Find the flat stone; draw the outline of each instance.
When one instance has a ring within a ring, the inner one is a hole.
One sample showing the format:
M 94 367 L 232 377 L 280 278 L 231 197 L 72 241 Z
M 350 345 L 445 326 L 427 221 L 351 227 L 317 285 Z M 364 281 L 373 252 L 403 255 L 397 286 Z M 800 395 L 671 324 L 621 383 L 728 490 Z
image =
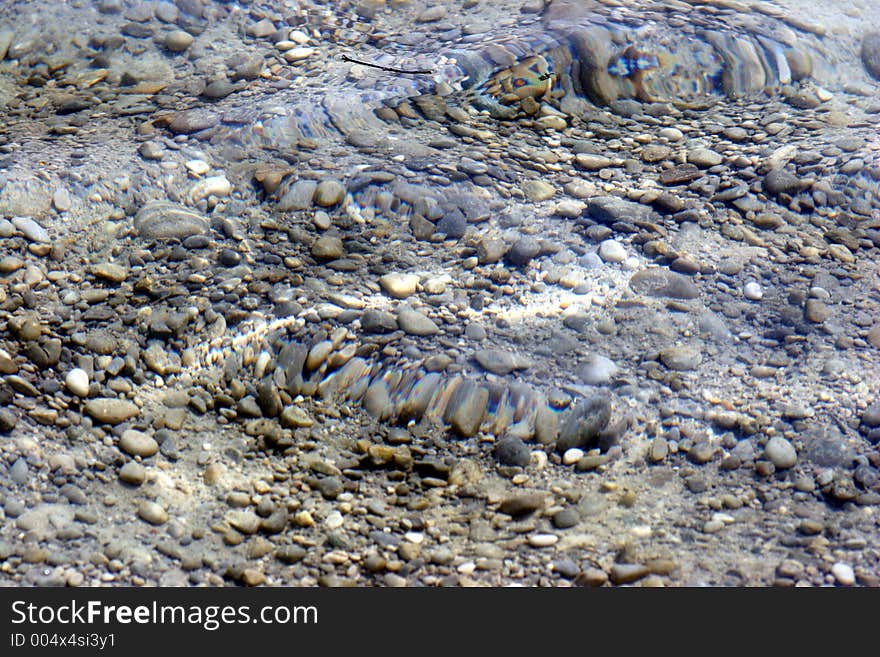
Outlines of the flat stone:
M 528 199 L 533 202 L 539 202 L 547 200 L 553 197 L 556 193 L 556 189 L 553 185 L 541 180 L 530 180 L 523 183 L 523 191 Z
M 388 312 L 372 309 L 366 310 L 361 318 L 361 327 L 367 333 L 388 333 L 398 329 L 397 320 L 394 315 Z
M 150 524 L 157 525 L 161 525 L 168 521 L 169 517 L 164 508 L 154 501 L 143 501 L 139 504 L 137 512 L 139 517 Z
M 418 311 L 408 308 L 401 308 L 397 315 L 397 322 L 400 329 L 411 335 L 420 336 L 428 336 L 437 334 L 440 330 L 433 320 Z
M 697 369 L 702 361 L 702 356 L 699 350 L 690 346 L 673 346 L 662 349 L 659 355 L 661 362 L 670 369 L 677 371 L 688 371 Z
M 414 274 L 394 273 L 388 273 L 379 278 L 379 285 L 388 295 L 398 299 L 404 299 L 416 293 L 420 279 L 419 275 Z
M 48 243 L 51 241 L 48 232 L 38 223 L 33 219 L 29 217 L 13 217 L 12 223 L 26 238 L 32 242 L 41 243 Z
M 624 564 L 616 563 L 611 566 L 610 577 L 611 581 L 615 584 L 626 584 L 634 582 L 652 573 L 649 567 L 643 564 Z
M 793 174 L 783 169 L 773 169 L 765 175 L 763 184 L 765 191 L 773 195 L 786 194 L 792 195 L 798 193 L 803 187 L 801 181 Z
M 343 244 L 340 237 L 333 235 L 323 235 L 316 240 L 312 247 L 311 252 L 314 257 L 327 260 L 341 258 L 345 253 Z
M 723 162 L 723 158 L 721 154 L 706 148 L 699 148 L 688 151 L 687 156 L 687 162 L 702 168 L 708 168 L 719 165 Z
M 695 283 L 686 275 L 674 272 L 664 268 L 649 268 L 636 272 L 630 279 L 629 284 L 634 292 L 654 297 L 663 297 L 688 300 L 698 298 L 700 293 Z
M 206 234 L 209 229 L 209 222 L 207 218 L 196 212 L 184 206 L 167 201 L 158 200 L 148 202 L 136 213 L 133 224 L 136 232 L 140 237 L 151 239 L 183 239 L 190 236 Z
M 512 353 L 496 349 L 485 349 L 474 352 L 474 357 L 480 366 L 485 370 L 501 376 L 506 375 L 513 371 L 520 369 L 525 369 L 529 367 L 529 362 Z
M 503 513 L 515 517 L 521 516 L 543 509 L 547 502 L 547 498 L 545 494 L 541 493 L 528 493 L 506 498 L 500 503 L 499 510 Z
M 215 127 L 220 121 L 220 116 L 210 110 L 198 109 L 180 111 L 175 115 L 168 127 L 171 132 L 175 134 L 190 134 Z
M 138 415 L 140 409 L 133 403 L 127 400 L 111 398 L 95 398 L 87 401 L 84 406 L 84 410 L 89 416 L 98 421 L 113 425 L 122 423 Z
M 597 354 L 591 354 L 588 358 L 587 362 L 578 370 L 578 375 L 581 381 L 588 385 L 601 385 L 610 382 L 617 374 L 619 370 L 615 363 L 607 357 Z
M 132 429 L 125 430 L 119 440 L 119 446 L 121 450 L 130 455 L 146 458 L 155 455 L 159 450 L 159 446 L 154 438 L 140 431 Z

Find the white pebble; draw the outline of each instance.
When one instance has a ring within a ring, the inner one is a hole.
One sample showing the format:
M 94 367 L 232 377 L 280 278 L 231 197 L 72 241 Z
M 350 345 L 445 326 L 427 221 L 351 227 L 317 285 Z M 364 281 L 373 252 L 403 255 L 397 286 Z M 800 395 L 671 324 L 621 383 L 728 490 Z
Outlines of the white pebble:
M 753 301 L 758 301 L 762 299 L 763 295 L 763 291 L 761 287 L 757 282 L 753 281 L 746 283 L 743 289 L 743 293 L 746 298 Z
M 324 523 L 327 528 L 332 530 L 340 528 L 343 525 L 344 521 L 342 514 L 338 511 L 334 511 L 329 514 Z
M 229 195 L 232 190 L 232 184 L 224 175 L 208 177 L 198 182 L 190 189 L 189 194 L 190 200 L 194 203 L 210 196 L 224 197 Z
M 559 538 L 556 534 L 533 534 L 529 536 L 528 541 L 531 546 L 537 548 L 550 547 L 554 545 L 558 542 Z
M 15 227 L 29 240 L 33 242 L 44 243 L 50 243 L 50 238 L 47 231 L 33 219 L 28 217 L 13 217 L 12 222 Z
M 317 51 L 313 48 L 309 47 L 297 47 L 285 52 L 283 56 L 290 63 L 303 60 L 313 55 Z
M 194 160 L 187 161 L 185 165 L 187 169 L 191 172 L 196 175 L 203 175 L 207 173 L 211 168 L 209 164 L 205 161 L 200 159 L 192 159 Z
M 571 465 L 576 463 L 585 455 L 584 451 L 578 448 L 570 448 L 564 452 L 562 460 L 565 465 Z
M 599 247 L 598 253 L 603 261 L 611 263 L 619 263 L 624 261 L 627 256 L 624 246 L 620 242 L 610 239 L 602 242 Z
M 74 368 L 68 372 L 65 378 L 65 384 L 68 390 L 73 394 L 79 397 L 87 397 L 89 393 L 89 378 L 88 374 L 85 370 L 78 368 Z
M 850 565 L 840 562 L 833 564 L 831 571 L 838 583 L 845 586 L 852 586 L 855 582 L 855 576 L 853 568 Z
M 408 532 L 404 535 L 404 539 L 414 544 L 421 544 L 424 539 L 424 535 L 419 532 Z

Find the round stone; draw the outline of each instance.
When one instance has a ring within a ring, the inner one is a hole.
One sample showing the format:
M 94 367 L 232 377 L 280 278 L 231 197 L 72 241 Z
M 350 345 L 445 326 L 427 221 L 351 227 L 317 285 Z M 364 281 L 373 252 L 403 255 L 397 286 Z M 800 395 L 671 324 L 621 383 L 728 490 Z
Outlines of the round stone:
M 153 501 L 143 501 L 139 504 L 137 513 L 140 518 L 149 523 L 155 525 L 161 525 L 168 521 L 169 517 L 166 511 L 157 503 Z
M 398 313 L 397 318 L 398 326 L 408 334 L 418 336 L 429 336 L 438 333 L 439 329 L 433 320 L 418 311 L 408 308 L 402 308 Z
M 331 179 L 320 181 L 315 189 L 313 200 L 316 205 L 323 207 L 331 207 L 341 202 L 345 194 L 345 188 L 339 181 Z
M 616 240 L 609 239 L 602 242 L 599 247 L 598 254 L 603 261 L 610 263 L 618 263 L 623 262 L 626 258 L 626 251 L 623 245 Z
M 762 299 L 763 295 L 763 291 L 759 283 L 752 281 L 747 283 L 743 288 L 743 294 L 746 299 L 754 301 L 758 301 Z
M 146 475 L 146 469 L 139 463 L 133 461 L 129 461 L 119 470 L 119 479 L 125 483 L 137 486 L 141 485 L 145 481 Z
M 795 449 L 788 440 L 780 436 L 775 436 L 770 439 L 765 447 L 765 455 L 768 460 L 772 462 L 777 469 L 784 469 L 793 467 L 797 462 L 797 453 Z
M 75 395 L 82 398 L 87 397 L 89 393 L 89 376 L 87 372 L 80 368 L 74 368 L 68 372 L 65 378 L 65 385 L 70 392 Z
M 166 48 L 170 51 L 175 53 L 179 53 L 187 50 L 194 41 L 194 37 L 190 34 L 182 30 L 173 30 L 166 35 L 164 43 Z
M 831 567 L 831 572 L 835 579 L 840 585 L 847 586 L 852 586 L 855 582 L 855 576 L 853 568 L 849 565 L 841 562 L 837 562 Z
M 159 450 L 159 445 L 152 437 L 140 431 L 130 429 L 124 431 L 119 441 L 119 446 L 121 450 L 130 455 L 145 458 L 155 455 Z
M 585 456 L 585 452 L 579 448 L 570 448 L 564 452 L 562 460 L 565 465 L 572 465 L 576 463 Z

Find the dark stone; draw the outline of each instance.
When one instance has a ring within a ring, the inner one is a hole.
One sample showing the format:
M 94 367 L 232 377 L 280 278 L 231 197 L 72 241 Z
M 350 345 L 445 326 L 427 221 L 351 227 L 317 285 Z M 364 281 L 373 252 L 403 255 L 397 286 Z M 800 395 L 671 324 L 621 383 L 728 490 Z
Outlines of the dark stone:
M 670 186 L 684 184 L 702 177 L 703 175 L 699 168 L 692 164 L 682 164 L 669 169 L 662 171 L 659 176 L 659 181 L 665 185 Z
M 499 507 L 499 512 L 515 517 L 523 516 L 536 511 L 543 509 L 546 504 L 546 495 L 539 493 L 529 493 L 507 498 L 502 501 Z
M 526 267 L 541 251 L 539 242 L 535 239 L 531 237 L 522 237 L 515 241 L 505 256 L 507 261 L 511 264 L 518 267 Z
M 494 456 L 500 463 L 504 465 L 526 467 L 530 461 L 530 452 L 528 446 L 518 437 L 509 436 L 500 440 L 496 445 L 494 451 Z
M 635 273 L 631 278 L 629 284 L 633 291 L 637 293 L 655 297 L 663 297 L 688 300 L 699 298 L 699 289 L 696 285 L 688 276 L 660 268 L 648 268 Z
M 338 477 L 330 476 L 321 479 L 316 482 L 315 486 L 326 499 L 334 499 L 342 493 L 344 489 L 341 481 Z
M 765 175 L 763 186 L 765 191 L 773 195 L 787 194 L 792 195 L 797 193 L 803 189 L 803 184 L 794 174 L 782 169 L 773 169 Z
M 552 518 L 552 522 L 555 528 L 560 529 L 565 529 L 573 527 L 579 523 L 579 517 L 577 511 L 571 507 L 557 512 Z
M 880 32 L 868 32 L 863 36 L 861 50 L 861 56 L 863 64 L 870 75 L 880 81 Z
M 574 447 L 584 447 L 597 440 L 601 432 L 608 424 L 611 414 L 611 406 L 610 401 L 607 397 L 599 395 L 582 400 L 566 414 L 560 428 L 560 433 L 556 446 L 558 451 L 563 452 Z
M 397 321 L 393 314 L 383 311 L 373 309 L 369 309 L 362 314 L 361 321 L 361 325 L 364 332 L 369 333 L 389 333 L 398 329 Z

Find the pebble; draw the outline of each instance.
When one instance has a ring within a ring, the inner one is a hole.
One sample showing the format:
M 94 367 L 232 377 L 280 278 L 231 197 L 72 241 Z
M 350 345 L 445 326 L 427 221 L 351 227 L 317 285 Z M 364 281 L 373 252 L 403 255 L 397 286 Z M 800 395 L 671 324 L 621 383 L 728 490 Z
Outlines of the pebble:
M 146 478 L 146 469 L 140 464 L 134 461 L 129 461 L 119 470 L 119 477 L 121 481 L 136 486 L 142 485 Z
M 577 525 L 580 520 L 579 516 L 576 510 L 572 508 L 568 508 L 559 511 L 554 514 L 552 518 L 553 526 L 558 529 L 568 529 Z
M 50 243 L 50 238 L 48 232 L 39 224 L 34 219 L 27 217 L 13 217 L 12 222 L 15 227 L 30 241 L 40 243 Z
M 529 447 L 519 438 L 515 436 L 504 436 L 496 445 L 494 451 L 495 458 L 503 465 L 525 467 L 529 465 L 531 457 Z
M 660 359 L 663 364 L 670 369 L 677 371 L 689 371 L 697 369 L 702 362 L 702 356 L 699 350 L 690 346 L 683 345 L 664 348 L 660 353 Z
M 619 263 L 625 261 L 627 256 L 624 246 L 616 240 L 610 239 L 602 242 L 599 247 L 598 254 L 603 261 L 610 263 Z
M 337 180 L 330 179 L 322 180 L 316 187 L 314 193 L 313 202 L 320 207 L 331 207 L 338 204 L 343 200 L 345 193 L 345 187 Z
M 506 375 L 515 370 L 528 368 L 528 361 L 508 352 L 496 349 L 485 349 L 474 352 L 474 357 L 481 367 L 487 371 L 502 376 Z
M 323 235 L 314 242 L 311 251 L 313 256 L 317 258 L 330 260 L 341 258 L 345 253 L 343 243 L 341 238 L 335 235 Z
M 787 194 L 792 195 L 800 191 L 802 186 L 800 181 L 797 177 L 786 170 L 782 169 L 773 169 L 765 175 L 763 186 L 766 191 L 773 195 Z
M 164 44 L 167 49 L 174 53 L 180 53 L 186 51 L 192 44 L 195 38 L 189 33 L 182 30 L 174 30 L 165 35 Z
M 71 393 L 79 397 L 84 398 L 89 395 L 89 386 L 90 382 L 88 373 L 84 370 L 80 368 L 73 368 L 65 375 L 65 385 Z
M 420 279 L 419 275 L 414 274 L 391 273 L 381 276 L 378 282 L 381 287 L 389 296 L 399 299 L 404 299 L 416 293 Z
M 528 537 L 528 544 L 536 548 L 553 547 L 559 540 L 559 536 L 552 534 L 533 534 Z
M 849 565 L 841 562 L 837 562 L 831 567 L 831 572 L 837 582 L 843 586 L 851 586 L 855 584 L 855 576 L 853 568 Z
M 651 573 L 650 568 L 643 564 L 626 564 L 616 563 L 612 565 L 609 575 L 612 582 L 618 585 L 631 583 L 643 578 Z
M 149 239 L 183 239 L 189 236 L 207 234 L 209 227 L 209 222 L 204 216 L 184 206 L 167 201 L 158 200 L 145 203 L 134 217 L 134 227 L 139 236 Z
M 763 297 L 763 291 L 759 283 L 750 280 L 743 288 L 743 294 L 746 299 L 754 301 L 760 301 Z
M 545 494 L 541 493 L 528 493 L 507 498 L 502 501 L 499 507 L 500 512 L 515 517 L 523 516 L 536 511 L 543 509 L 546 504 L 547 499 Z
M 568 465 L 572 465 L 576 463 L 585 456 L 585 452 L 579 448 L 570 448 L 563 453 L 562 460 L 563 464 Z
M 9 474 L 12 481 L 18 485 L 23 485 L 27 483 L 29 478 L 29 470 L 26 459 L 22 458 L 18 458 L 10 469 Z
M 154 438 L 140 431 L 132 429 L 128 429 L 122 433 L 119 442 L 119 446 L 122 451 L 132 456 L 139 456 L 143 458 L 147 458 L 156 454 L 159 450 L 159 446 Z
M 790 442 L 781 436 L 772 436 L 765 446 L 765 457 L 774 464 L 777 469 L 785 469 L 793 467 L 797 462 L 797 452 Z
M 578 374 L 582 382 L 588 385 L 601 385 L 610 382 L 617 374 L 619 369 L 612 360 L 604 356 L 597 354 L 591 354 L 585 364 L 579 369 Z
M 438 333 L 439 329 L 433 320 L 418 311 L 407 308 L 402 308 L 398 312 L 397 319 L 398 327 L 410 335 L 421 336 L 430 336 Z
M 89 416 L 98 421 L 113 425 L 119 424 L 135 417 L 139 414 L 140 410 L 134 403 L 126 400 L 111 398 L 95 398 L 87 401 L 84 405 L 84 410 Z
M 863 34 L 860 53 L 862 61 L 868 73 L 877 80 L 880 81 L 880 31 L 870 31 Z
M 556 192 L 556 188 L 552 185 L 542 180 L 528 180 L 522 185 L 523 191 L 528 199 L 535 203 L 548 200 L 554 196 Z
M 515 241 L 507 252 L 506 257 L 509 262 L 515 266 L 520 267 L 526 267 L 541 251 L 540 245 L 537 240 L 531 237 L 521 237 Z
M 72 203 L 69 192 L 64 188 L 59 188 L 54 191 L 52 198 L 52 203 L 57 212 L 65 212 L 71 209 Z
M 139 504 L 137 512 L 139 517 L 150 524 L 157 525 L 161 525 L 168 521 L 169 517 L 164 508 L 154 501 L 148 501 L 144 500 Z
M 699 148 L 688 151 L 687 156 L 688 163 L 693 164 L 701 168 L 708 168 L 720 165 L 723 161 L 723 156 L 712 150 L 704 148 Z

